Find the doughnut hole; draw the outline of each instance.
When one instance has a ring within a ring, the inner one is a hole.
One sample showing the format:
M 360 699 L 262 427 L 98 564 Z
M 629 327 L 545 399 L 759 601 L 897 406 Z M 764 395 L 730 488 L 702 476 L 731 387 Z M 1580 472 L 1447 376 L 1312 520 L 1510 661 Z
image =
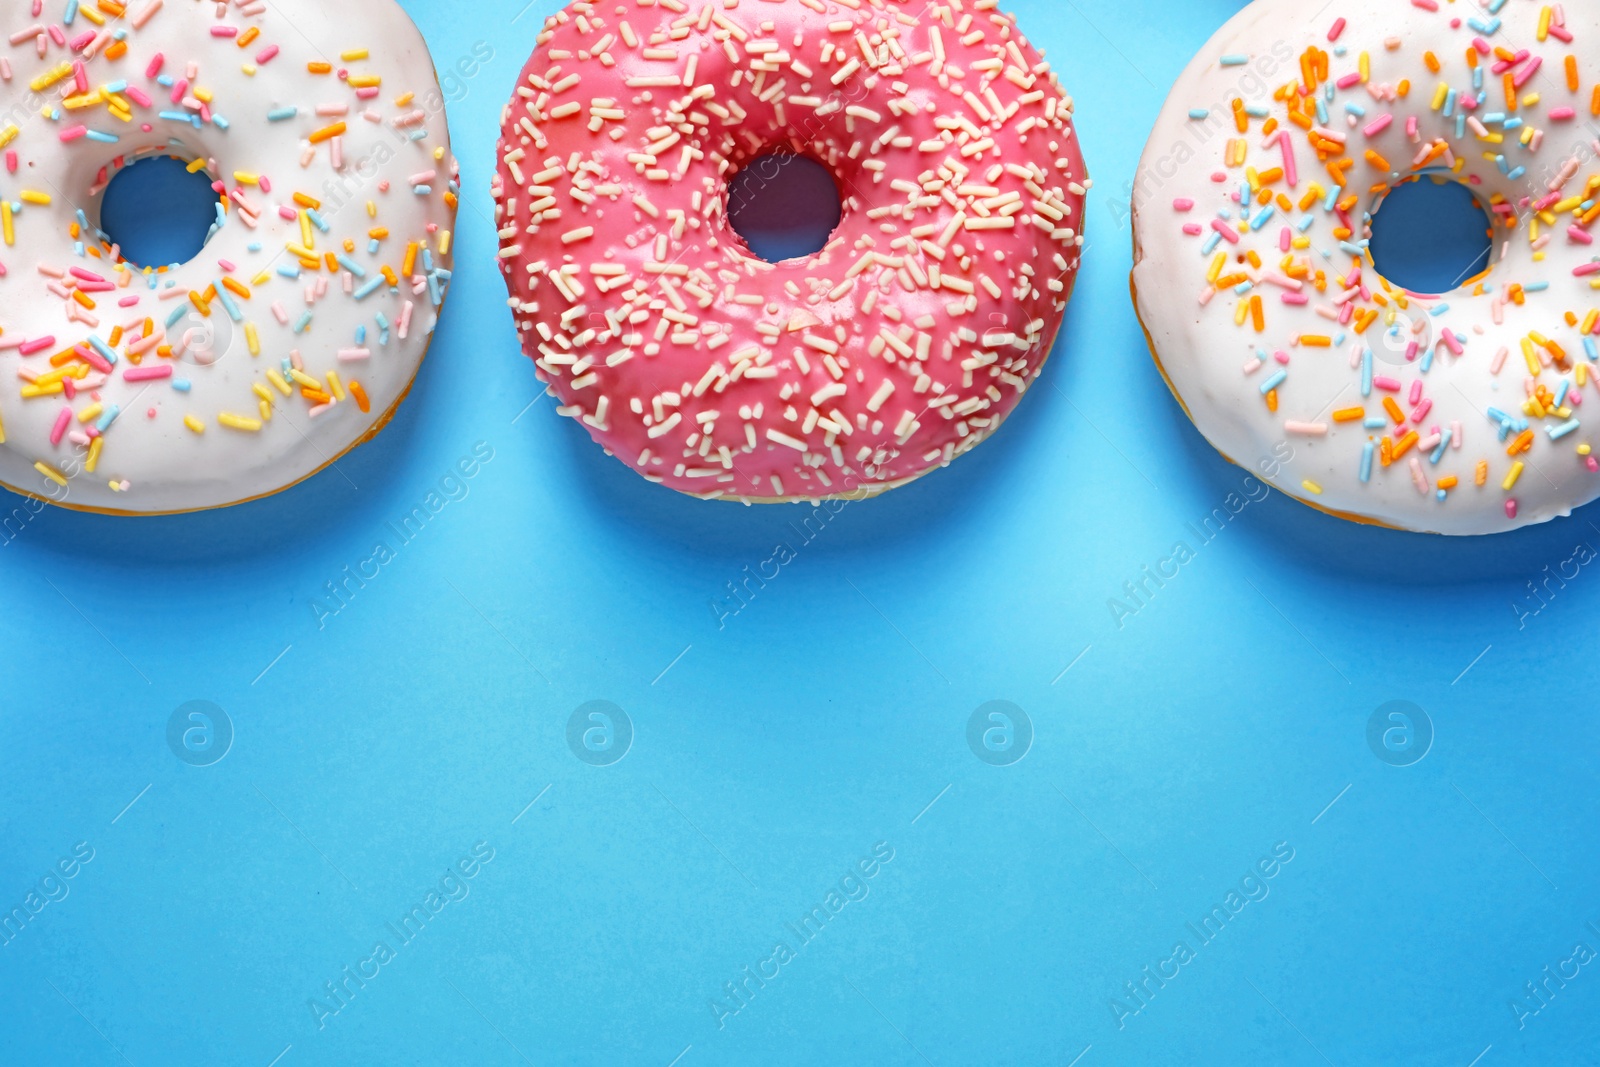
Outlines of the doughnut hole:
M 190 173 L 187 162 L 164 154 L 133 160 L 116 171 L 102 195 L 99 224 L 108 241 L 119 247 L 121 256 L 136 267 L 168 267 L 183 264 L 195 258 L 203 248 L 216 221 L 218 198 L 213 188 L 214 178 L 203 169 Z
M 833 173 L 824 165 L 808 156 L 780 150 L 757 156 L 740 169 L 728 184 L 728 221 L 752 255 L 770 263 L 809 257 L 823 250 L 842 219 L 843 205 Z
M 1420 294 L 1444 294 L 1454 291 L 1485 272 L 1492 265 L 1493 249 L 1492 222 L 1479 197 L 1466 185 L 1453 179 L 1430 176 L 1403 182 L 1387 193 L 1372 209 L 1369 246 L 1376 269 L 1389 282 Z

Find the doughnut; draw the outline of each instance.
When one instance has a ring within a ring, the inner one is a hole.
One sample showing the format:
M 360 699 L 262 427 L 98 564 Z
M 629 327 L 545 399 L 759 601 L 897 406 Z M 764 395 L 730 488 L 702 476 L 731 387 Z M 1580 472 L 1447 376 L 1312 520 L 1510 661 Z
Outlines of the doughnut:
M 431 339 L 450 276 L 450 244 L 459 185 L 440 92 L 422 36 L 394 0 L 236 0 L 233 4 L 175 0 L 12 0 L 0 67 L 0 379 L 0 484 L 80 510 L 134 515 L 193 511 L 263 497 L 308 477 L 381 429 L 408 390 Z M 213 179 L 216 220 L 202 250 L 182 265 L 130 263 L 100 226 L 102 194 L 121 169 L 154 156 L 173 157 Z
M 495 188 L 502 268 L 523 347 L 565 414 L 639 475 L 685 494 L 753 503 L 871 496 L 947 464 L 992 434 L 1038 376 L 1060 326 L 1080 261 L 1086 176 L 1073 125 L 1073 106 L 1051 68 L 991 0 L 944 0 L 929 5 L 876 0 L 612 0 L 574 3 L 547 19 L 504 115 Z M 744 167 L 775 152 L 807 155 L 828 169 L 842 195 L 842 221 L 816 254 L 771 264 L 756 257 L 728 222 L 728 181 Z
M 1412 531 L 1464 535 L 1503 531 L 1563 516 L 1600 494 L 1593 430 L 1600 415 L 1584 418 L 1584 403 L 1598 404 L 1600 165 L 1592 122 L 1600 112 L 1600 12 L 1592 6 L 1512 0 L 1336 0 L 1311 24 L 1299 0 L 1254 0 L 1217 33 L 1177 80 L 1143 155 L 1134 188 L 1134 300 L 1158 368 L 1188 416 L 1215 448 L 1294 498 L 1342 518 Z M 1369 248 L 1374 220 L 1391 190 L 1415 181 L 1460 183 L 1484 210 L 1493 239 L 1489 260 L 1447 294 L 1413 292 L 1380 275 Z

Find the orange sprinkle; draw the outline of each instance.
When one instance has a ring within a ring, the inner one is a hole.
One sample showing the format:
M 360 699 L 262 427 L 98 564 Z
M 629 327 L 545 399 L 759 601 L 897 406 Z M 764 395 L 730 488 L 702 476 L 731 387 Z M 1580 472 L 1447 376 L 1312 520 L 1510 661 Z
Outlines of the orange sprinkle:
M 1404 423 L 1405 417 L 1403 412 L 1393 398 L 1388 395 L 1382 398 L 1382 403 L 1385 410 L 1397 425 Z
M 298 206 L 315 210 L 321 209 L 321 202 L 300 192 L 293 193 L 293 200 Z
M 1388 160 L 1374 150 L 1368 149 L 1364 155 L 1365 160 L 1372 166 L 1381 171 L 1387 172 L 1392 169 Z
M 1488 464 L 1486 460 L 1479 460 L 1475 466 L 1474 484 L 1480 487 L 1486 484 L 1488 472 Z
M 1534 439 L 1534 433 L 1531 428 L 1524 431 L 1516 437 L 1506 451 L 1507 455 L 1513 455 L 1530 450 Z
M 325 75 L 331 73 L 333 69 L 331 63 L 313 61 L 307 63 L 307 68 L 310 73 L 320 75 Z
M 1565 60 L 1565 68 L 1567 84 L 1570 91 L 1577 92 L 1580 86 L 1578 63 L 1575 56 L 1569 54 Z
M 1413 430 L 1408 432 L 1394 444 L 1391 454 L 1391 460 L 1398 460 L 1419 440 L 1417 432 Z
M 1429 71 L 1436 74 L 1440 72 L 1441 68 L 1440 62 L 1436 56 L 1432 51 L 1425 51 L 1424 56 L 1424 61 Z
M 1438 479 L 1436 483 L 1437 488 L 1447 490 L 1454 488 L 1458 483 L 1458 478 L 1452 474 Z
M 346 132 L 347 126 L 345 122 L 341 121 L 317 130 L 310 134 L 308 139 L 311 144 L 319 144 Z
M 1357 421 L 1365 417 L 1365 411 L 1363 407 L 1358 406 L 1335 410 L 1332 415 L 1333 419 L 1337 422 L 1344 422 Z
M 1250 302 L 1250 312 L 1254 328 L 1257 333 L 1264 332 L 1265 327 L 1262 301 L 1260 295 L 1252 295 Z
M 370 409 L 370 403 L 366 393 L 359 382 L 353 379 L 347 383 L 347 389 L 355 399 L 360 411 L 366 414 Z
M 1308 347 L 1331 347 L 1331 338 L 1325 335 L 1301 335 L 1299 340 L 1301 346 Z
M 237 295 L 245 299 L 250 299 L 251 295 L 251 290 L 241 283 L 230 277 L 224 277 L 222 280 L 223 286 Z
M 1266 403 L 1269 411 L 1275 413 L 1278 409 L 1278 400 L 1277 389 L 1272 389 L 1266 395 Z

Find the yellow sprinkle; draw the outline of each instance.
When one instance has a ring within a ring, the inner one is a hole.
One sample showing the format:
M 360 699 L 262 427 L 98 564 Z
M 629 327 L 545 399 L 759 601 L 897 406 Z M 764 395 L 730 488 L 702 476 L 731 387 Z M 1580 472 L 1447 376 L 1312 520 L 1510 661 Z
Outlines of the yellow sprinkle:
M 205 427 L 202 421 L 192 414 L 186 414 L 183 420 L 185 426 L 195 434 L 203 434 Z
M 72 67 L 70 63 L 63 62 L 56 67 L 37 77 L 30 82 L 30 87 L 36 94 L 50 87 L 72 74 Z
M 326 375 L 330 393 L 336 400 L 341 401 L 346 399 L 345 391 L 336 370 L 329 370 Z
M 254 432 L 260 431 L 262 425 L 260 421 L 226 412 L 218 413 L 217 420 L 223 426 L 243 431 Z
M 77 414 L 77 421 L 81 424 L 87 423 L 98 417 L 103 412 L 103 406 L 99 401 L 88 406 Z
M 0 231 L 3 231 L 3 238 L 6 245 L 11 247 L 15 242 L 15 235 L 12 211 L 9 200 L 0 200 Z
M 84 466 L 86 472 L 92 473 L 96 471 L 104 440 L 104 437 L 95 437 L 91 442 Z
M 369 218 L 375 218 L 377 214 L 377 207 L 374 201 L 370 200 L 366 202 L 366 208 Z
M 341 60 L 345 62 L 356 62 L 369 58 L 369 53 L 367 49 L 358 49 L 342 52 L 340 55 Z
M 3 422 L 0 422 L 0 444 L 3 444 L 5 441 L 5 434 L 4 429 Z
M 381 85 L 381 77 L 374 75 L 362 75 L 360 76 L 351 76 L 347 79 L 349 86 L 356 89 L 377 87 Z
M 35 469 L 45 476 L 59 485 L 64 486 L 68 485 L 67 478 L 60 471 L 42 461 L 37 461 L 34 465 Z
M 1502 489 L 1506 491 L 1511 490 L 1519 478 L 1524 468 L 1524 463 L 1521 461 L 1515 461 L 1502 483 Z
M 192 174 L 197 172 L 204 168 L 206 161 L 202 158 L 196 158 L 190 162 L 186 168 L 187 172 Z
M 439 253 L 441 257 L 448 255 L 452 239 L 452 231 L 445 230 L 440 232 L 439 241 Z
M 1587 443 L 1583 443 L 1578 446 L 1577 451 L 1579 455 L 1588 456 L 1592 451 L 1591 446 Z
M 308 211 L 303 210 L 299 212 L 299 223 L 302 240 L 301 244 L 304 249 L 308 251 L 315 249 L 313 229 L 309 216 Z
M 1321 486 L 1312 480 L 1306 479 L 1302 481 L 1302 488 L 1313 494 L 1320 495 L 1323 491 Z
M 269 367 L 266 372 L 266 377 L 280 393 L 286 396 L 292 394 L 292 389 L 284 379 L 277 369 Z
M 251 185 L 259 185 L 259 175 L 251 172 L 237 171 L 233 172 L 234 180 L 242 184 Z
M 253 322 L 245 323 L 245 333 L 248 349 L 252 356 L 259 356 L 261 349 L 257 327 Z
M 258 411 L 263 423 L 270 421 L 272 414 L 272 406 L 268 400 L 258 400 Z
M 22 190 L 19 195 L 20 199 L 26 203 L 40 205 L 48 205 L 52 203 L 52 198 L 49 194 L 31 190 Z
M 10 124 L 0 131 L 0 148 L 7 146 L 17 137 L 20 132 L 19 127 L 14 124 Z

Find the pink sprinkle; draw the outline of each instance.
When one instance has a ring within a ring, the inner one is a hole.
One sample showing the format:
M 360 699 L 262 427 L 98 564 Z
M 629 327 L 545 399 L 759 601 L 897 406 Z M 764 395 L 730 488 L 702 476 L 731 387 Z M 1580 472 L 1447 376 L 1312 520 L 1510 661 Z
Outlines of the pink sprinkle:
M 1373 376 L 1373 385 L 1377 388 L 1390 392 L 1394 392 L 1398 393 L 1402 388 L 1402 384 L 1399 380 L 1386 376 Z
M 1426 399 L 1419 405 L 1414 410 L 1411 417 L 1413 423 L 1420 424 L 1432 408 L 1433 404 L 1432 399 Z
M 1415 139 L 1418 134 L 1418 120 L 1416 116 L 1409 116 L 1406 121 L 1406 131 L 1408 138 Z
M 1464 353 L 1464 348 L 1456 339 L 1453 333 L 1448 330 L 1443 330 L 1441 337 L 1443 342 L 1446 346 L 1454 355 L 1459 356 Z
M 79 125 L 62 130 L 59 135 L 59 139 L 63 142 L 69 142 L 84 137 L 87 133 L 87 129 L 84 125 Z
M 1582 277 L 1600 272 L 1600 263 L 1591 262 L 1583 264 L 1578 267 L 1574 268 L 1572 272 L 1574 276 Z
M 1226 173 L 1221 171 L 1212 172 L 1211 179 L 1212 182 L 1218 184 L 1226 183 L 1228 181 L 1228 177 Z
M 130 85 L 125 91 L 127 95 L 142 107 L 148 108 L 154 105 L 152 98 L 141 89 Z
M 70 272 L 73 276 L 82 280 L 97 282 L 105 282 L 106 280 L 103 276 L 79 267 L 71 267 Z
M 1279 245 L 1281 252 L 1288 253 L 1292 245 L 1292 231 L 1290 227 L 1283 227 L 1280 233 Z
M 112 370 L 111 365 L 93 349 L 86 345 L 79 345 L 74 348 L 74 352 L 97 370 L 103 374 L 109 374 Z
M 1187 198 L 1178 198 L 1173 201 L 1173 206 L 1176 211 L 1185 212 L 1192 210 L 1194 206 L 1194 200 Z
M 1586 245 L 1593 243 L 1593 237 L 1575 224 L 1568 227 L 1568 235 L 1572 240 Z
M 1462 447 L 1462 428 L 1460 420 L 1452 420 L 1450 424 L 1451 430 L 1451 446 L 1453 450 L 1460 450 Z
M 1420 401 L 1422 395 L 1423 387 L 1421 379 L 1413 381 L 1408 396 L 1408 403 L 1415 405 Z
M 1309 303 L 1309 298 L 1305 295 L 1301 293 L 1291 292 L 1285 292 L 1281 297 L 1281 301 L 1286 304 L 1295 305 L 1304 305 Z
M 1183 232 L 1188 235 L 1193 236 L 1199 236 L 1203 231 L 1202 227 L 1197 223 L 1186 223 L 1183 227 Z
M 1360 83 L 1361 78 L 1359 72 L 1353 72 L 1337 79 L 1336 84 L 1340 90 L 1345 90 L 1351 88 Z
M 171 93 L 171 102 L 175 104 L 181 104 L 189 86 L 189 81 L 185 78 L 180 78 L 174 84 Z
M 237 36 L 237 28 L 228 26 L 213 26 L 210 30 L 211 36 L 219 38 L 231 38 Z
M 1214 219 L 1210 222 L 1212 228 L 1231 244 L 1238 244 L 1240 240 L 1239 234 L 1230 226 L 1218 219 Z M 1596 269 L 1600 271 L 1600 264 L 1594 264 Z
M 55 421 L 50 434 L 50 441 L 53 446 L 59 444 L 69 425 L 72 417 L 72 409 L 69 404 L 61 409 Z
M 18 347 L 19 354 L 26 356 L 52 347 L 55 343 L 55 339 L 52 335 L 24 342 Z
M 74 83 L 78 93 L 87 93 L 89 88 L 88 77 L 82 60 L 74 60 L 72 64 Z
M 1516 500 L 1513 498 L 1507 500 L 1505 504 L 1505 511 L 1508 518 L 1514 519 L 1517 515 L 1518 509 Z
M 1433 12 L 1438 12 L 1438 5 L 1436 0 L 1411 0 L 1412 6 Z
M 1328 40 L 1331 42 L 1336 42 L 1348 24 L 1345 18 L 1341 17 L 1334 22 L 1328 33 Z
M 1531 79 L 1541 66 L 1543 61 L 1542 57 L 1536 55 L 1513 79 L 1514 86 L 1520 89 Z
M 1366 126 L 1363 130 L 1364 135 L 1370 139 L 1380 133 L 1391 125 L 1393 121 L 1393 115 L 1386 113 Z
M 1571 33 L 1564 26 L 1552 25 L 1548 29 L 1549 34 L 1564 42 L 1570 44 L 1573 40 Z M 1591 458 L 1590 463 L 1595 462 Z
M 1475 36 L 1471 42 L 1475 50 L 1481 55 L 1488 56 L 1491 52 L 1491 47 L 1483 37 L 1479 36 Z
M 169 378 L 172 374 L 172 366 L 170 363 L 161 365 L 132 367 L 124 371 L 123 376 L 126 381 L 142 381 Z
M 7 151 L 5 159 L 6 167 L 9 172 L 13 174 L 17 172 L 19 164 L 16 151 Z
M 1547 115 L 1553 121 L 1562 121 L 1569 120 L 1575 117 L 1576 113 L 1575 109 L 1569 106 L 1552 108 Z
M 163 53 L 158 52 L 154 55 L 146 69 L 145 76 L 152 79 L 158 75 L 164 63 L 165 58 Z
M 131 307 L 137 305 L 140 301 L 140 297 L 136 296 L 127 296 L 120 299 L 118 303 L 118 307 Z
M 1292 139 L 1287 130 L 1279 133 L 1279 145 L 1283 158 L 1283 166 L 1286 182 L 1290 188 L 1294 188 L 1298 182 L 1298 174 Z
M 271 45 L 259 52 L 255 58 L 255 62 L 259 65 L 264 65 L 276 56 L 279 52 L 279 48 L 275 45 Z
M 1286 365 L 1291 361 L 1289 356 L 1285 351 L 1278 350 L 1273 353 L 1273 357 L 1280 365 Z

